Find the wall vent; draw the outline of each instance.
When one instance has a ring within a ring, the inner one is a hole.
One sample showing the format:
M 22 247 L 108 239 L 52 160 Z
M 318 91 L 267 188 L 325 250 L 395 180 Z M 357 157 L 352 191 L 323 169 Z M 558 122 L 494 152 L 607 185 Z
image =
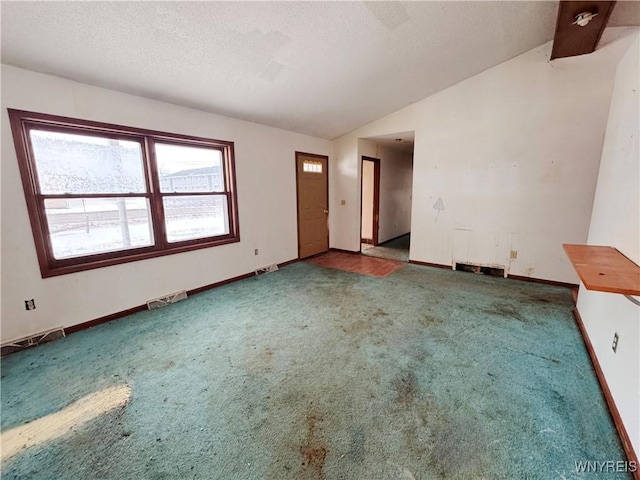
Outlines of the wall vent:
M 11 341 L 1 345 L 0 350 L 0 355 L 3 356 L 28 348 L 53 341 L 66 336 L 63 327 L 56 327 L 56 328 L 45 331 L 26 337 L 17 340 Z
M 274 264 L 269 265 L 255 270 L 255 275 L 257 276 L 265 273 L 269 273 L 274 272 L 278 270 L 278 265 L 274 263 Z
M 504 278 L 505 271 L 503 267 L 495 267 L 485 266 L 463 263 L 456 263 L 455 270 L 459 271 L 470 272 L 478 274 L 482 274 L 492 276 L 500 277 Z
M 187 298 L 187 294 L 185 290 L 184 290 L 170 294 L 154 299 L 147 301 L 147 306 L 149 310 L 166 306 Z

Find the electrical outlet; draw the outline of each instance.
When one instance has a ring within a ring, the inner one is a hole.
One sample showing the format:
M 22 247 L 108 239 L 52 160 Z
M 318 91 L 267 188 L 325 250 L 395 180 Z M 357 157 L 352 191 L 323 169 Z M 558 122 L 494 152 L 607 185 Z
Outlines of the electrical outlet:
M 25 300 L 25 308 L 27 311 L 36 309 L 34 298 L 29 300 Z
M 518 252 L 515 250 L 511 250 L 510 253 L 510 259 L 517 259 Z
M 342 199 L 344 200 L 341 200 L 340 204 L 342 205 L 340 206 L 345 206 L 346 204 L 346 200 Z
M 259 255 L 259 249 L 255 249 L 254 251 L 254 255 Z
M 612 348 L 613 352 L 616 353 L 618 344 L 619 337 L 617 333 L 617 331 L 614 335 L 613 339 Z

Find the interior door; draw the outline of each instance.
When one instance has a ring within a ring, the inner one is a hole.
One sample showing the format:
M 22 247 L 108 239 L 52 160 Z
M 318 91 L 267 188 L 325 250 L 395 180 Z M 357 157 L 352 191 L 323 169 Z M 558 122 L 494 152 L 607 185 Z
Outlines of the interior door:
M 304 258 L 328 251 L 329 247 L 328 213 L 328 157 L 319 155 L 296 152 L 297 192 L 298 238 L 298 250 L 299 258 Z

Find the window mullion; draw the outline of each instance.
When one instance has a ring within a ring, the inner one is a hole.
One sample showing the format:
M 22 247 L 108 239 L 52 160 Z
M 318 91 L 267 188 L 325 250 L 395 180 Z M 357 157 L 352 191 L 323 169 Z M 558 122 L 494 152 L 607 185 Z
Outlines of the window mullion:
M 44 248 L 47 253 L 47 261 L 49 268 L 53 268 L 55 264 L 55 259 L 48 220 L 47 218 L 45 206 L 46 195 L 39 194 L 35 195 L 37 206 L 38 221 L 42 232 L 42 240 Z
M 142 197 L 150 199 L 151 198 L 151 194 L 144 192 L 138 193 L 100 193 L 92 194 L 94 193 L 80 194 L 37 194 L 45 199 L 78 199 L 109 198 L 142 198 Z
M 164 215 L 164 209 L 162 197 L 160 190 L 160 185 L 155 152 L 155 141 L 150 137 L 145 137 L 145 163 L 148 169 L 150 182 L 151 206 L 151 211 L 155 245 L 158 250 L 163 250 L 167 248 Z
M 222 171 L 222 176 L 225 194 L 229 192 L 231 188 L 229 174 L 229 168 L 230 156 L 231 154 L 230 149 L 224 149 L 222 153 L 223 153 Z

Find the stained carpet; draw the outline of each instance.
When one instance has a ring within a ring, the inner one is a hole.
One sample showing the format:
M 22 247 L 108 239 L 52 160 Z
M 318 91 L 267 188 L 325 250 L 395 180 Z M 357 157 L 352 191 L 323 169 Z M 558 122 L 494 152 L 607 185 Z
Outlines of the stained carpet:
M 1 359 L 2 444 L 28 423 L 47 420 L 49 436 L 26 439 L 25 446 L 3 454 L 2 477 L 9 479 L 510 479 L 593 478 L 575 471 L 576 461 L 625 459 L 572 315 L 572 298 L 568 289 L 409 265 L 382 279 L 299 262 L 272 273 L 217 288 L 162 309 L 143 312 Z

